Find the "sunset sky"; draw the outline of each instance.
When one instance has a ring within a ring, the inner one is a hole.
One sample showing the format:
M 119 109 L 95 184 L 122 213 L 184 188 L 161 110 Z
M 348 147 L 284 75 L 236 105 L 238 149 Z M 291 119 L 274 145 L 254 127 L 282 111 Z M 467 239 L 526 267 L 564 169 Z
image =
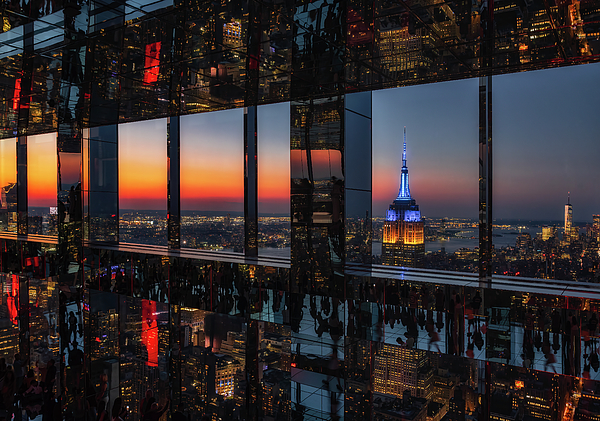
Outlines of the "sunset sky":
M 286 157 L 290 157 L 290 102 L 285 103 L 265 105 L 258 108 L 258 208 L 259 216 L 272 213 L 290 215 L 290 202 L 289 198 L 290 184 L 290 164 Z
M 243 211 L 244 197 L 244 189 L 243 108 L 184 116 L 181 119 L 181 168 L 180 172 L 181 182 L 181 209 L 189 211 Z
M 126 209 L 145 210 L 167 210 L 167 153 L 166 149 L 167 127 L 167 120 L 163 118 L 154 120 L 122 124 L 119 127 L 119 207 L 122 211 Z
M 10 183 L 16 183 L 16 138 L 11 138 L 9 139 L 4 139 L 0 140 L 0 187 L 4 187 Z
M 493 78 L 494 218 L 561 220 L 565 203 L 570 190 L 575 221 L 591 221 L 591 213 L 600 213 L 600 196 L 598 187 L 600 147 L 600 121 L 594 101 L 600 97 L 600 63 L 580 66 L 498 76 Z M 406 87 L 373 92 L 373 215 L 382 217 L 398 192 L 404 125 L 407 131 L 407 153 L 411 192 L 426 217 L 478 217 L 478 78 L 457 81 Z M 243 108 L 181 117 L 181 210 L 212 211 L 243 211 Z M 166 119 L 119 125 L 119 179 L 121 208 L 166 209 Z M 306 155 L 290 150 L 289 133 L 290 116 L 289 103 L 260 106 L 258 115 L 259 209 L 260 214 L 281 213 L 288 215 L 290 176 L 307 176 Z M 315 151 L 312 155 L 314 176 L 319 179 L 341 176 L 341 154 L 335 151 Z M 45 175 L 39 183 L 33 183 L 40 191 L 51 182 Z
M 592 214 L 600 213 L 600 121 L 598 100 L 600 96 L 600 63 L 498 76 L 493 81 L 493 106 L 494 178 L 494 218 L 512 218 L 562 220 L 568 192 L 570 191 L 574 222 L 592 222 Z
M 27 159 L 28 207 L 57 207 L 57 134 L 54 133 L 47 134 L 28 136 L 27 141 Z

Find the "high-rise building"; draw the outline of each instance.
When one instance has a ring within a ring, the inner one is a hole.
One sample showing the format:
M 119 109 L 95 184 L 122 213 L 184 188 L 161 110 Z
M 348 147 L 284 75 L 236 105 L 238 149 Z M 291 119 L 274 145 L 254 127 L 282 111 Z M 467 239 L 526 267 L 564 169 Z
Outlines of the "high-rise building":
M 566 244 L 570 244 L 579 239 L 579 228 L 573 224 L 573 207 L 570 201 L 570 192 L 568 198 L 568 202 L 565 206 L 564 219 L 564 225 L 563 242 Z
M 543 241 L 547 241 L 552 238 L 556 237 L 557 228 L 554 226 L 548 226 L 546 225 L 542 227 L 542 239 Z
M 406 128 L 405 126 L 400 185 L 398 196 L 390 206 L 386 214 L 386 219 L 383 229 L 382 263 L 386 265 L 412 267 L 422 267 L 424 256 L 424 225 L 416 200 L 410 195 L 409 178 L 406 155 Z
M 564 232 L 563 237 L 564 241 L 570 243 L 572 237 L 573 223 L 573 208 L 570 202 L 570 193 L 568 196 L 568 202 L 565 206 L 564 217 Z

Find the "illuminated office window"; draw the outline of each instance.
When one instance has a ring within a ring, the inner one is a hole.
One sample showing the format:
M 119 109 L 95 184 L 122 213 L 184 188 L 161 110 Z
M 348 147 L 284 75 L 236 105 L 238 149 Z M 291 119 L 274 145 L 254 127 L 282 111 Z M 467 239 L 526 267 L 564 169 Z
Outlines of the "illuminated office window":
M 119 213 L 120 217 L 119 236 L 120 241 L 127 242 L 160 245 L 166 245 L 167 222 L 166 218 L 167 204 L 167 153 L 166 149 L 167 127 L 166 118 L 147 121 L 123 124 L 119 125 L 119 137 L 118 141 L 119 157 Z
M 400 88 L 373 92 L 373 246 L 374 262 L 386 265 L 442 269 L 477 273 L 478 243 L 478 80 L 468 80 Z
M 181 174 L 181 233 L 182 247 L 233 252 L 242 252 L 244 243 L 244 180 L 243 171 L 244 167 L 243 136 L 243 109 L 230 110 L 191 115 L 181 117 Z
M 27 140 L 27 165 L 28 205 L 28 230 L 29 234 L 52 235 L 57 235 L 57 223 L 65 217 L 67 210 L 66 204 L 62 202 L 57 203 L 57 133 L 29 136 Z
M 17 228 L 17 201 L 16 177 L 17 173 L 16 168 L 16 139 L 12 138 L 0 140 L 0 186 L 1 190 L 0 207 L 0 231 L 16 232 Z
M 600 226 L 600 188 L 597 182 L 600 178 L 598 134 L 600 130 L 596 103 L 600 93 L 600 87 L 597 83 L 600 65 L 590 64 L 583 66 L 577 66 L 498 76 L 493 81 L 494 198 L 493 203 L 495 261 L 494 270 L 496 274 L 590 282 L 598 282 Z
M 265 105 L 258 107 L 258 242 L 261 254 L 285 257 L 289 258 L 290 252 L 290 112 L 289 103 Z

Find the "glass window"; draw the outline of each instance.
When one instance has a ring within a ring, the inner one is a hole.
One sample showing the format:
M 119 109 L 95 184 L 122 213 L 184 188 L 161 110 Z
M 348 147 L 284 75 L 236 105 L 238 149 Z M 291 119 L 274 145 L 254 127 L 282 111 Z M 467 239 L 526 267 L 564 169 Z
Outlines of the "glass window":
M 267 105 L 258 107 L 258 245 L 260 249 L 260 254 L 290 257 L 290 108 L 289 103 Z
M 91 240 L 110 241 L 118 241 L 118 172 L 117 165 L 118 149 L 117 145 L 118 137 L 118 125 L 111 125 L 92 128 L 88 131 L 90 137 L 84 140 L 83 144 L 84 150 L 84 192 L 88 195 L 84 201 L 85 218 L 89 223 L 88 235 Z
M 17 198 L 16 177 L 17 173 L 16 166 L 16 139 L 13 138 L 9 139 L 4 139 L 0 140 L 0 186 L 1 190 L 0 205 L 0 231 L 16 232 L 17 228 Z
M 244 243 L 244 177 L 243 108 L 209 113 L 190 115 L 181 117 L 181 138 L 180 142 L 181 162 L 181 231 L 182 247 L 201 249 L 242 252 Z
M 478 272 L 478 242 L 478 80 L 468 80 L 417 86 L 373 92 L 373 246 L 374 262 L 390 265 Z
M 596 103 L 600 93 L 600 87 L 597 82 L 600 64 L 585 65 L 498 76 L 493 78 L 494 146 L 494 197 L 493 204 L 495 260 L 494 269 L 495 274 L 593 282 L 597 282 L 600 259 L 598 252 L 600 225 L 600 189 L 597 181 L 600 177 L 598 134 L 600 130 Z
M 161 245 L 167 245 L 167 223 L 166 219 L 167 207 L 167 119 L 158 119 L 119 125 L 118 145 L 119 153 L 119 208 L 120 222 L 119 231 L 120 241 L 134 243 Z
M 64 203 L 57 203 L 57 133 L 29 136 L 27 140 L 27 175 L 28 209 L 28 230 L 29 234 L 52 235 L 57 235 L 58 217 L 63 218 L 67 210 Z

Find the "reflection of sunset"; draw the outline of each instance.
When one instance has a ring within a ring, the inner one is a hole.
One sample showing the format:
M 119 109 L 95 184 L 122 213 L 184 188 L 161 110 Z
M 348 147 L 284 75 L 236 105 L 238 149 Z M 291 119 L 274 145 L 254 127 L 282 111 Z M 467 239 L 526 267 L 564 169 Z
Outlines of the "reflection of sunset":
M 59 186 L 64 190 L 68 190 L 71 185 L 77 184 L 80 180 L 81 155 L 78 153 L 60 153 L 59 160 L 60 158 L 60 173 L 61 177 L 60 179 L 62 186 Z
M 4 139 L 0 140 L 0 187 L 3 187 L 11 183 L 16 183 L 16 139 L 12 138 L 13 139 Z
M 244 178 L 243 171 L 244 165 L 243 142 L 243 110 L 236 109 L 207 114 L 199 114 L 181 117 L 181 156 L 180 179 L 181 209 L 186 210 L 241 210 L 244 194 Z
M 119 205 L 121 209 L 136 209 L 140 210 L 161 209 L 166 209 L 167 193 L 166 119 L 158 119 L 149 121 L 124 124 L 119 126 Z
M 27 140 L 27 153 L 28 205 L 31 207 L 53 207 L 57 206 L 57 158 L 56 133 L 50 133 L 41 135 L 29 136 Z
M 343 179 L 342 168 L 342 156 L 340 150 L 313 150 L 310 152 L 311 156 L 312 168 L 314 180 L 327 180 L 334 176 L 340 179 Z M 307 163 L 307 152 L 304 150 L 291 150 L 291 159 L 292 177 L 297 178 L 309 178 Z

